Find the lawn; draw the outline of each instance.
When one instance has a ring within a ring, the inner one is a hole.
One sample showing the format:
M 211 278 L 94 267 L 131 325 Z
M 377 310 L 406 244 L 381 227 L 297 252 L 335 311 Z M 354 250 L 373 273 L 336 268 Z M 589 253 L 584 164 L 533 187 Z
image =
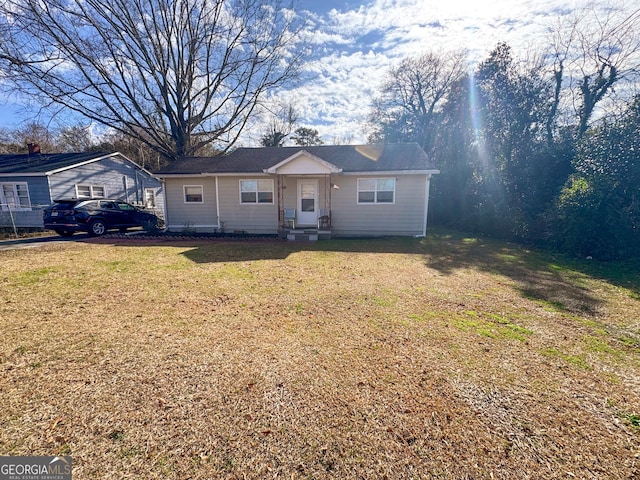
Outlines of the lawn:
M 72 455 L 75 479 L 211 479 L 215 478 L 352 479 L 465 479 L 640 478 L 640 275 L 638 265 L 571 260 L 533 252 L 513 245 L 438 231 L 424 239 L 335 240 L 310 244 L 264 241 L 94 239 L 0 253 L 0 455 Z

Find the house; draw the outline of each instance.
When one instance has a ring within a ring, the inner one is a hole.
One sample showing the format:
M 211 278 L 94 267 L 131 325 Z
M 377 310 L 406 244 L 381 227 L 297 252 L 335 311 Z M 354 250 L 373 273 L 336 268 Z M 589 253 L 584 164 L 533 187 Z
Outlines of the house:
M 381 236 L 386 235 L 425 236 L 426 230 L 430 182 L 432 175 L 439 173 L 421 147 L 414 143 L 403 144 L 314 146 L 302 147 L 238 148 L 226 156 L 185 158 L 156 173 L 163 181 L 166 201 L 165 221 L 169 231 L 234 232 L 261 234 L 284 234 L 292 240 L 306 234 L 312 240 L 334 236 Z
M 149 172 L 120 153 L 73 153 L 43 154 L 30 145 L 30 154 L 0 154 L 0 227 L 43 227 L 42 209 L 58 198 L 115 198 L 154 209 L 154 213 L 163 214 L 164 202 L 162 183 Z

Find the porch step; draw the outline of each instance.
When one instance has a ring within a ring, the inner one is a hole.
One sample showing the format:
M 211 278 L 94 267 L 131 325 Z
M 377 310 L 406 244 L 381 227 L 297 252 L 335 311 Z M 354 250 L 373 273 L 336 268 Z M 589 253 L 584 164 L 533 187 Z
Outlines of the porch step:
M 289 233 L 287 236 L 287 240 L 291 241 L 308 242 L 314 242 L 318 240 L 318 235 L 316 234 L 298 233 Z
M 331 238 L 331 231 L 308 228 L 309 229 L 293 229 L 288 231 L 286 235 L 287 240 L 291 241 L 310 242 L 314 242 L 318 240 L 326 240 Z

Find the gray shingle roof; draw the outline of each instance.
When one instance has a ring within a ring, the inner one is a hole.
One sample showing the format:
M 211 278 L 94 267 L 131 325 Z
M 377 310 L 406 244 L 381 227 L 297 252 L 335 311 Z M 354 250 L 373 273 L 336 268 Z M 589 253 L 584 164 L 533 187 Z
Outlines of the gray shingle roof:
M 303 150 L 340 168 L 345 172 L 434 170 L 436 169 L 422 148 L 416 143 L 406 143 L 404 144 L 367 145 L 341 145 L 331 146 L 238 148 L 226 156 L 212 157 L 189 157 L 177 161 L 157 172 L 159 176 L 168 175 L 242 173 L 260 173 Z
M 78 164 L 95 159 L 101 158 L 111 154 L 102 152 L 92 152 L 90 153 L 69 153 L 47 154 L 0 154 L 0 174 L 44 174 L 48 172 L 71 167 Z

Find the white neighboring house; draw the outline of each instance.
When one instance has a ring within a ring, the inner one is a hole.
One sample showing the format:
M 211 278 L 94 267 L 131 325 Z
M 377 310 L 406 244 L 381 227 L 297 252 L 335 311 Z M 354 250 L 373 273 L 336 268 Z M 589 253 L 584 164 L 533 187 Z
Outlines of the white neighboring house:
M 433 175 L 439 173 L 421 147 L 415 143 L 402 144 L 253 148 L 239 148 L 225 156 L 184 158 L 154 174 L 163 180 L 166 201 L 165 221 L 169 231 L 182 231 L 266 234 L 284 234 L 294 240 L 296 234 L 317 236 L 308 239 L 325 238 L 333 236 L 426 236 L 430 181 Z
M 144 205 L 160 216 L 164 216 L 164 195 L 162 183 L 148 171 L 120 153 L 70 153 L 44 154 L 37 152 L 26 154 L 0 154 L 0 227 L 11 227 L 13 222 L 18 227 L 43 227 L 42 208 L 61 198 L 109 198 L 121 200 L 138 205 Z

